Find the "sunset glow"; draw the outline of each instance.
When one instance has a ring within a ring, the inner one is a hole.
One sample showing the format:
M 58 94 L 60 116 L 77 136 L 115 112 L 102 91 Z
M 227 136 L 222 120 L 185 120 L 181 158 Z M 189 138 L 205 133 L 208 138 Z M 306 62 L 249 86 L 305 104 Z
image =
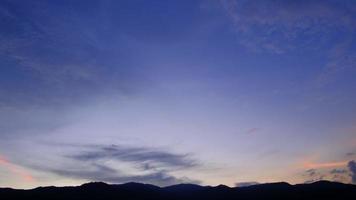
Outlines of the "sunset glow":
M 356 184 L 356 1 L 342 0 L 173 0 L 0 0 L 0 187 L 29 188 L 52 185 L 56 186 L 79 185 L 92 181 L 116 184 L 130 182 L 146 183 L 163 186 L 185 183 L 236 186 L 254 183 L 287 182 L 291 184 L 312 183 L 322 180 Z

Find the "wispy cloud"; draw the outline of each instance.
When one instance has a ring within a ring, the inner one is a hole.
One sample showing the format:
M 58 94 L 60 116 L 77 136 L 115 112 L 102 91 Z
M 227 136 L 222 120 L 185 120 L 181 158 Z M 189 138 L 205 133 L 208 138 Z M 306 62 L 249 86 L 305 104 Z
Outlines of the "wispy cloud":
M 282 53 L 288 50 L 301 46 L 306 47 L 312 43 L 316 43 L 315 38 L 311 39 L 310 35 L 317 35 L 333 28 L 339 28 L 350 29 L 355 23 L 353 11 L 350 7 L 356 7 L 353 5 L 346 5 L 323 1 L 300 1 L 296 2 L 290 1 L 260 1 L 222 0 L 221 2 L 232 22 L 236 31 L 242 38 L 241 42 L 246 46 L 255 50 L 261 49 L 271 51 L 277 53 Z M 323 41 L 324 37 L 331 35 L 323 34 L 323 37 L 317 39 L 320 45 Z M 308 48 L 315 48 L 312 45 Z M 303 41 L 299 40 L 303 36 Z
M 322 180 L 324 180 L 326 177 L 327 176 L 321 173 L 317 172 L 317 170 L 313 169 L 306 171 L 304 176 L 306 176 L 306 181 L 305 179 L 304 183 L 311 183 L 316 182 Z
M 352 47 L 355 41 L 349 40 L 345 41 L 340 44 L 336 44 L 334 47 L 333 46 L 329 52 L 326 64 L 324 68 L 316 78 L 316 82 L 318 87 L 322 87 L 334 81 L 335 74 L 336 75 L 345 72 L 351 72 L 356 69 L 356 54 Z
M 332 82 L 336 75 L 340 73 L 356 69 L 356 57 L 353 47 L 355 43 L 354 36 L 356 32 L 356 14 L 355 16 L 356 4 L 352 2 L 328 1 L 286 1 L 282 0 L 272 1 L 273 0 L 259 1 L 227 0 L 220 0 L 221 4 L 230 20 L 235 31 L 238 36 L 237 39 L 241 45 L 254 52 L 267 52 L 277 54 L 282 54 L 290 52 L 309 51 L 316 52 L 324 57 L 325 63 L 320 73 L 315 76 L 316 87 L 323 87 Z M 335 39 L 335 35 L 342 35 L 342 39 Z
M 334 169 L 329 172 L 332 174 L 343 174 L 348 173 L 347 170 L 343 169 Z
M 32 168 L 43 171 L 59 175 L 63 177 L 80 179 L 94 181 L 103 181 L 112 183 L 135 182 L 141 182 L 155 184 L 160 186 L 164 186 L 181 183 L 199 183 L 200 181 L 184 177 L 177 177 L 171 174 L 176 171 L 181 171 L 198 167 L 200 166 L 197 160 L 193 159 L 191 155 L 187 154 L 178 154 L 154 148 L 138 147 L 130 147 L 115 145 L 70 145 L 79 149 L 72 153 L 65 155 L 62 159 L 70 158 L 71 162 L 65 166 L 57 164 L 39 165 L 32 165 Z M 127 167 L 121 168 L 122 164 Z M 77 166 L 85 166 L 84 168 Z
M 310 169 L 305 172 L 310 176 L 315 176 L 313 175 L 317 174 L 317 170 L 315 169 Z
M 115 34 L 110 37 L 104 36 L 104 32 L 98 31 L 109 28 L 116 32 L 117 26 L 107 27 L 105 22 L 111 21 L 97 9 L 96 20 L 101 19 L 101 23 L 85 23 L 94 16 L 79 11 L 75 6 L 63 12 L 59 12 L 58 5 L 52 2 L 21 2 L 3 1 L 0 6 L 1 26 L 7 31 L 0 33 L 0 54 L 3 58 L 1 59 L 2 73 L 9 76 L 21 74 L 21 80 L 14 83 L 12 79 L 6 79 L 7 83 L 0 86 L 0 103 L 9 104 L 43 105 L 53 104 L 57 105 L 68 104 L 93 98 L 92 94 L 97 94 L 113 92 L 122 95 L 134 92 L 138 82 L 131 82 L 132 66 L 127 66 L 129 61 L 127 40 Z M 99 2 L 93 3 L 87 5 L 98 8 L 102 4 Z
M 33 176 L 29 173 L 19 167 L 11 162 L 2 155 L 0 155 L 0 166 L 2 166 L 9 170 L 13 175 L 20 177 L 23 181 L 28 182 L 34 182 L 35 180 Z
M 347 155 L 345 156 L 352 156 L 356 155 L 356 153 L 354 152 L 349 152 L 345 154 Z
M 174 176 L 163 170 L 155 172 L 151 172 L 139 175 L 132 175 L 120 172 L 121 171 L 104 166 L 96 165 L 96 168 L 91 170 L 89 169 L 74 170 L 66 169 L 46 169 L 50 172 L 61 176 L 93 181 L 102 181 L 110 183 L 118 183 L 135 182 L 148 183 L 153 184 L 159 186 L 165 186 L 177 184 L 182 183 L 200 183 L 200 181 L 190 179 L 186 177 L 182 177 L 178 178 Z
M 335 167 L 346 166 L 347 162 L 348 161 L 342 161 L 338 162 L 329 162 L 321 163 L 311 162 L 307 162 L 303 163 L 303 167 L 308 169 L 313 168 L 317 169 L 322 168 L 330 168 Z
M 331 163 L 322 163 L 314 164 L 313 166 L 318 168 L 315 168 L 309 169 L 303 172 L 303 175 L 306 179 L 305 183 L 309 183 L 321 180 L 330 180 L 339 182 L 350 183 L 355 183 L 356 178 L 355 174 L 356 170 L 356 165 L 354 161 L 347 161 L 349 162 Z M 336 167 L 338 168 L 333 168 Z
M 198 166 L 198 163 L 188 154 L 181 155 L 149 148 L 144 148 L 126 147 L 115 145 L 109 146 L 104 146 L 92 149 L 91 151 L 83 152 L 74 155 L 70 155 L 69 157 L 80 161 L 97 161 L 105 159 L 122 161 L 129 162 L 133 162 L 142 165 L 142 168 L 147 168 L 147 166 L 162 165 L 165 167 L 182 168 L 189 168 L 193 167 Z

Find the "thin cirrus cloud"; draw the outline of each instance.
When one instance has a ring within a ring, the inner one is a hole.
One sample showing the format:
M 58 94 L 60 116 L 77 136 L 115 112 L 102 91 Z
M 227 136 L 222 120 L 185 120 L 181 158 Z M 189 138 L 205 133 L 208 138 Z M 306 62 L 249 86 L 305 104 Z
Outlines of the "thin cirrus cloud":
M 0 75 L 2 86 L 0 92 L 0 104 L 15 106 L 42 105 L 64 105 L 86 100 L 92 98 L 96 94 L 107 92 L 113 92 L 121 94 L 128 94 L 134 92 L 140 84 L 138 80 L 142 80 L 142 76 L 132 81 L 133 66 L 130 65 L 129 44 L 125 38 L 118 36 L 118 28 L 111 25 L 109 37 L 104 29 L 109 28 L 102 23 L 83 23 L 94 16 L 76 10 L 67 10 L 63 15 L 54 4 L 47 2 L 36 2 L 30 3 L 11 1 L 4 1 L 0 6 L 0 24 L 7 33 L 0 34 L 0 51 L 2 70 Z M 105 21 L 112 21 L 101 14 L 101 10 L 95 18 Z M 95 8 L 100 7 L 94 3 L 87 6 Z
M 277 53 L 282 53 L 286 51 L 302 45 L 305 47 L 311 42 L 315 42 L 322 43 L 322 38 L 316 41 L 305 36 L 315 35 L 327 30 L 332 30 L 332 28 L 339 27 L 346 29 L 353 29 L 352 27 L 355 23 L 353 10 L 354 6 L 352 3 L 348 9 L 346 4 L 335 4 L 331 2 L 321 1 L 299 1 L 294 3 L 290 1 L 237 1 L 239 0 L 228 1 L 222 0 L 222 5 L 237 31 L 244 39 L 244 44 L 248 47 L 260 48 Z M 324 37 L 329 37 L 332 35 L 323 34 Z M 303 41 L 299 40 L 303 37 Z
M 252 51 L 257 52 L 263 51 L 278 54 L 282 54 L 295 51 L 318 51 L 322 49 L 330 49 L 327 51 L 322 51 L 327 61 L 323 67 L 324 68 L 315 78 L 315 87 L 322 87 L 334 81 L 334 77 L 338 74 L 355 70 L 356 56 L 353 47 L 355 43 L 354 37 L 356 30 L 356 24 L 355 5 L 351 2 L 338 3 L 338 1 L 300 1 L 296 2 L 288 1 L 247 1 L 231 0 L 233 1 L 222 0 L 221 3 L 235 30 L 239 37 L 238 42 L 243 46 Z M 335 39 L 335 35 L 343 35 L 343 39 Z
M 342 161 L 340 162 L 333 162 L 321 163 L 305 162 L 303 165 L 303 167 L 308 169 L 313 168 L 324 168 L 335 167 L 346 166 L 347 162 L 348 161 Z
M 0 166 L 2 166 L 9 170 L 12 174 L 21 178 L 23 180 L 21 181 L 30 182 L 34 182 L 35 180 L 33 176 L 31 174 L 24 170 L 19 167 L 11 162 L 6 158 L 2 155 L 0 153 Z
M 272 177 L 255 177 L 258 166 L 266 167 L 271 164 L 255 157 L 279 157 L 272 162 L 281 167 L 292 161 L 286 171 L 293 170 L 299 160 L 312 162 L 298 163 L 297 172 L 314 169 L 308 172 L 309 180 L 319 180 L 324 173 L 330 179 L 346 177 L 350 183 L 350 174 L 340 173 L 354 157 L 353 150 L 335 138 L 345 138 L 351 142 L 352 134 L 335 131 L 347 129 L 352 123 L 355 94 L 354 73 L 344 73 L 355 69 L 355 18 L 356 4 L 350 1 L 297 1 L 271 0 L 260 1 L 224 0 L 212 2 L 190 1 L 125 2 L 121 1 L 66 1 L 62 2 L 5 0 L 0 3 L 0 25 L 2 29 L 0 36 L 0 150 L 15 166 L 27 166 L 50 181 L 69 181 L 100 180 L 110 182 L 138 181 L 165 185 L 182 182 L 196 182 L 192 178 L 201 180 L 205 184 L 234 184 L 243 172 L 245 180 L 264 182 Z M 42 140 L 103 145 L 45 146 L 37 145 Z M 317 160 L 307 160 L 297 155 L 307 155 L 319 149 L 323 161 L 343 161 L 322 163 Z M 207 166 L 210 162 L 219 165 L 213 174 L 200 170 L 202 165 Z M 21 174 L 9 171 L 11 164 L 3 161 L 1 165 L 16 181 Z M 281 181 L 295 181 L 299 178 L 281 175 Z M 163 146 L 168 146 L 182 153 L 159 149 Z M 324 145 L 325 141 L 331 141 L 332 149 Z M 6 185 L 7 181 L 0 178 L 0 184 Z M 38 184 L 44 184 L 45 180 L 38 178 Z M 247 166 L 242 163 L 262 163 Z M 266 168 L 266 174 L 273 174 L 270 170 Z M 193 157 L 198 155 L 202 163 Z M 349 157 L 345 157 L 345 152 L 350 152 Z M 338 80 L 329 85 L 334 78 Z M 241 134 L 234 134 L 238 129 Z

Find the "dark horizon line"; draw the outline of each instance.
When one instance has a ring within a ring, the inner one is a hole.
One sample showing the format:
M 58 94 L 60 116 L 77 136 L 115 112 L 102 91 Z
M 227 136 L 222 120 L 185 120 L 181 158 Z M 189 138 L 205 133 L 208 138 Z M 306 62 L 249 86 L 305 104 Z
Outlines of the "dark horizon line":
M 275 182 L 258 183 L 245 186 L 235 186 L 231 187 L 224 184 L 214 185 L 216 186 L 210 185 L 203 185 L 191 183 L 182 183 L 165 186 L 158 186 L 154 184 L 138 182 L 113 183 L 108 183 L 101 181 L 91 181 L 78 185 L 56 186 L 55 185 L 39 186 L 32 188 L 28 189 L 20 188 L 4 187 L 0 187 L 0 189 L 25 190 L 24 191 L 34 190 L 44 188 L 74 188 L 95 185 L 118 186 L 122 186 L 132 184 L 141 185 L 152 186 L 163 189 L 178 186 L 191 185 L 189 186 L 208 187 L 212 188 L 219 187 L 223 187 L 232 189 L 239 188 L 245 188 L 257 186 L 270 185 L 285 185 L 294 186 L 303 185 L 324 184 L 332 184 L 347 185 L 351 185 L 356 187 L 356 184 L 350 183 L 344 183 L 335 181 L 325 180 L 319 180 L 319 181 L 304 183 L 300 183 L 292 184 L 285 181 Z

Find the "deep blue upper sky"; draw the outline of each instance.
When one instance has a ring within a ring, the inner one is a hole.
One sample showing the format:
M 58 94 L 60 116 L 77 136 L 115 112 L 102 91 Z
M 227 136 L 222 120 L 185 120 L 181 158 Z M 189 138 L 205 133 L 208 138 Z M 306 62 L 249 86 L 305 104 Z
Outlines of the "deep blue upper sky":
M 101 1 L 32 1 L 2 0 L 0 7 L 0 186 L 26 188 L 41 185 L 58 185 L 79 184 L 86 181 L 105 181 L 114 183 L 137 181 L 165 185 L 184 182 L 233 185 L 239 182 L 259 182 L 288 181 L 294 183 L 324 179 L 356 183 L 356 173 L 352 167 L 356 158 L 356 1 L 305 1 L 265 0 L 261 1 L 227 0 L 194 1 L 190 0 L 147 1 L 143 0 Z

